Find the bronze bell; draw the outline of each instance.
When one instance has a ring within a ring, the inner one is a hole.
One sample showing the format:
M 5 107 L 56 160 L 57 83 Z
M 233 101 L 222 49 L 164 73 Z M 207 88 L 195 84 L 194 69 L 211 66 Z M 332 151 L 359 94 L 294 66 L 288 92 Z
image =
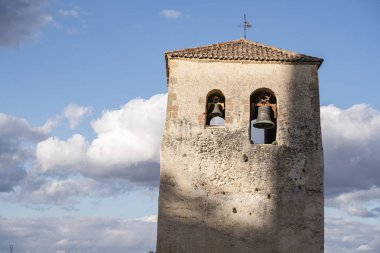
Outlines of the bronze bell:
M 219 107 L 221 106 L 217 103 L 215 103 L 212 111 L 210 114 L 211 117 L 220 117 L 222 116 L 222 112 L 221 112 Z
M 258 115 L 256 120 L 254 124 L 252 125 L 256 128 L 265 129 L 269 129 L 275 127 L 275 123 L 271 120 L 270 113 L 270 107 L 268 106 L 260 106 L 258 109 Z

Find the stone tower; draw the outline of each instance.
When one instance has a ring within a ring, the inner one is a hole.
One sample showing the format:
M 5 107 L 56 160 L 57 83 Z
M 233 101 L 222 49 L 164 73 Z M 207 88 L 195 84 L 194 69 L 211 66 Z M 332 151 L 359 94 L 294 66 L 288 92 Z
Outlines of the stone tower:
M 318 81 L 318 69 L 324 60 L 241 39 L 211 45 L 169 52 L 165 53 L 168 85 L 168 98 L 167 113 L 161 150 L 161 161 L 157 253 L 322 253 L 324 248 L 323 155 L 321 138 Z M 275 126 L 269 129 L 254 130 L 263 123 Z

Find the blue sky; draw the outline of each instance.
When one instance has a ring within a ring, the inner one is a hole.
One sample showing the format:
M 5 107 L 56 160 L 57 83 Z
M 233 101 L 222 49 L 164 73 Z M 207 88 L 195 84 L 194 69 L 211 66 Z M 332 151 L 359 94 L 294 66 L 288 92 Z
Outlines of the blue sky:
M 15 252 L 39 252 L 43 244 L 52 253 L 109 251 L 107 252 L 146 252 L 154 248 L 156 223 L 159 144 L 166 101 L 165 51 L 203 45 L 237 39 L 243 36 L 241 25 L 244 12 L 253 26 L 247 33 L 247 39 L 325 59 L 319 71 L 323 139 L 325 152 L 326 220 L 326 252 L 380 252 L 380 161 L 378 155 L 380 148 L 380 121 L 379 82 L 378 78 L 380 53 L 380 1 L 374 1 L 208 1 L 126 1 L 0 0 L 0 122 L 0 252 L 7 252 L 10 243 L 15 244 Z

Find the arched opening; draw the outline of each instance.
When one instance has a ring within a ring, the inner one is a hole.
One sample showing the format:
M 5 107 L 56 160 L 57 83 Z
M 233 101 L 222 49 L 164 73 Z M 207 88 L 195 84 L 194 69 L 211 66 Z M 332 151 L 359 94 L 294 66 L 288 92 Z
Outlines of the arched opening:
M 258 144 L 271 144 L 276 141 L 277 119 L 277 100 L 274 94 L 271 90 L 263 88 L 255 91 L 251 94 L 250 99 L 250 139 L 251 143 Z
M 225 122 L 225 98 L 222 92 L 218 90 L 213 90 L 207 95 L 206 106 L 206 125 L 209 126 L 223 126 Z

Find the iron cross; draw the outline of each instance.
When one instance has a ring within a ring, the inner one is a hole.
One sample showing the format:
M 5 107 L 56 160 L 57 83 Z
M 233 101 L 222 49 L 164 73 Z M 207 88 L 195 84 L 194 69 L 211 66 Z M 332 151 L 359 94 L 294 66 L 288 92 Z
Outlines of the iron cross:
M 243 25 L 239 25 L 239 27 L 243 27 L 244 31 L 244 39 L 246 39 L 246 31 L 247 29 L 252 27 L 252 25 L 246 20 L 246 16 L 244 13 L 244 20 Z

